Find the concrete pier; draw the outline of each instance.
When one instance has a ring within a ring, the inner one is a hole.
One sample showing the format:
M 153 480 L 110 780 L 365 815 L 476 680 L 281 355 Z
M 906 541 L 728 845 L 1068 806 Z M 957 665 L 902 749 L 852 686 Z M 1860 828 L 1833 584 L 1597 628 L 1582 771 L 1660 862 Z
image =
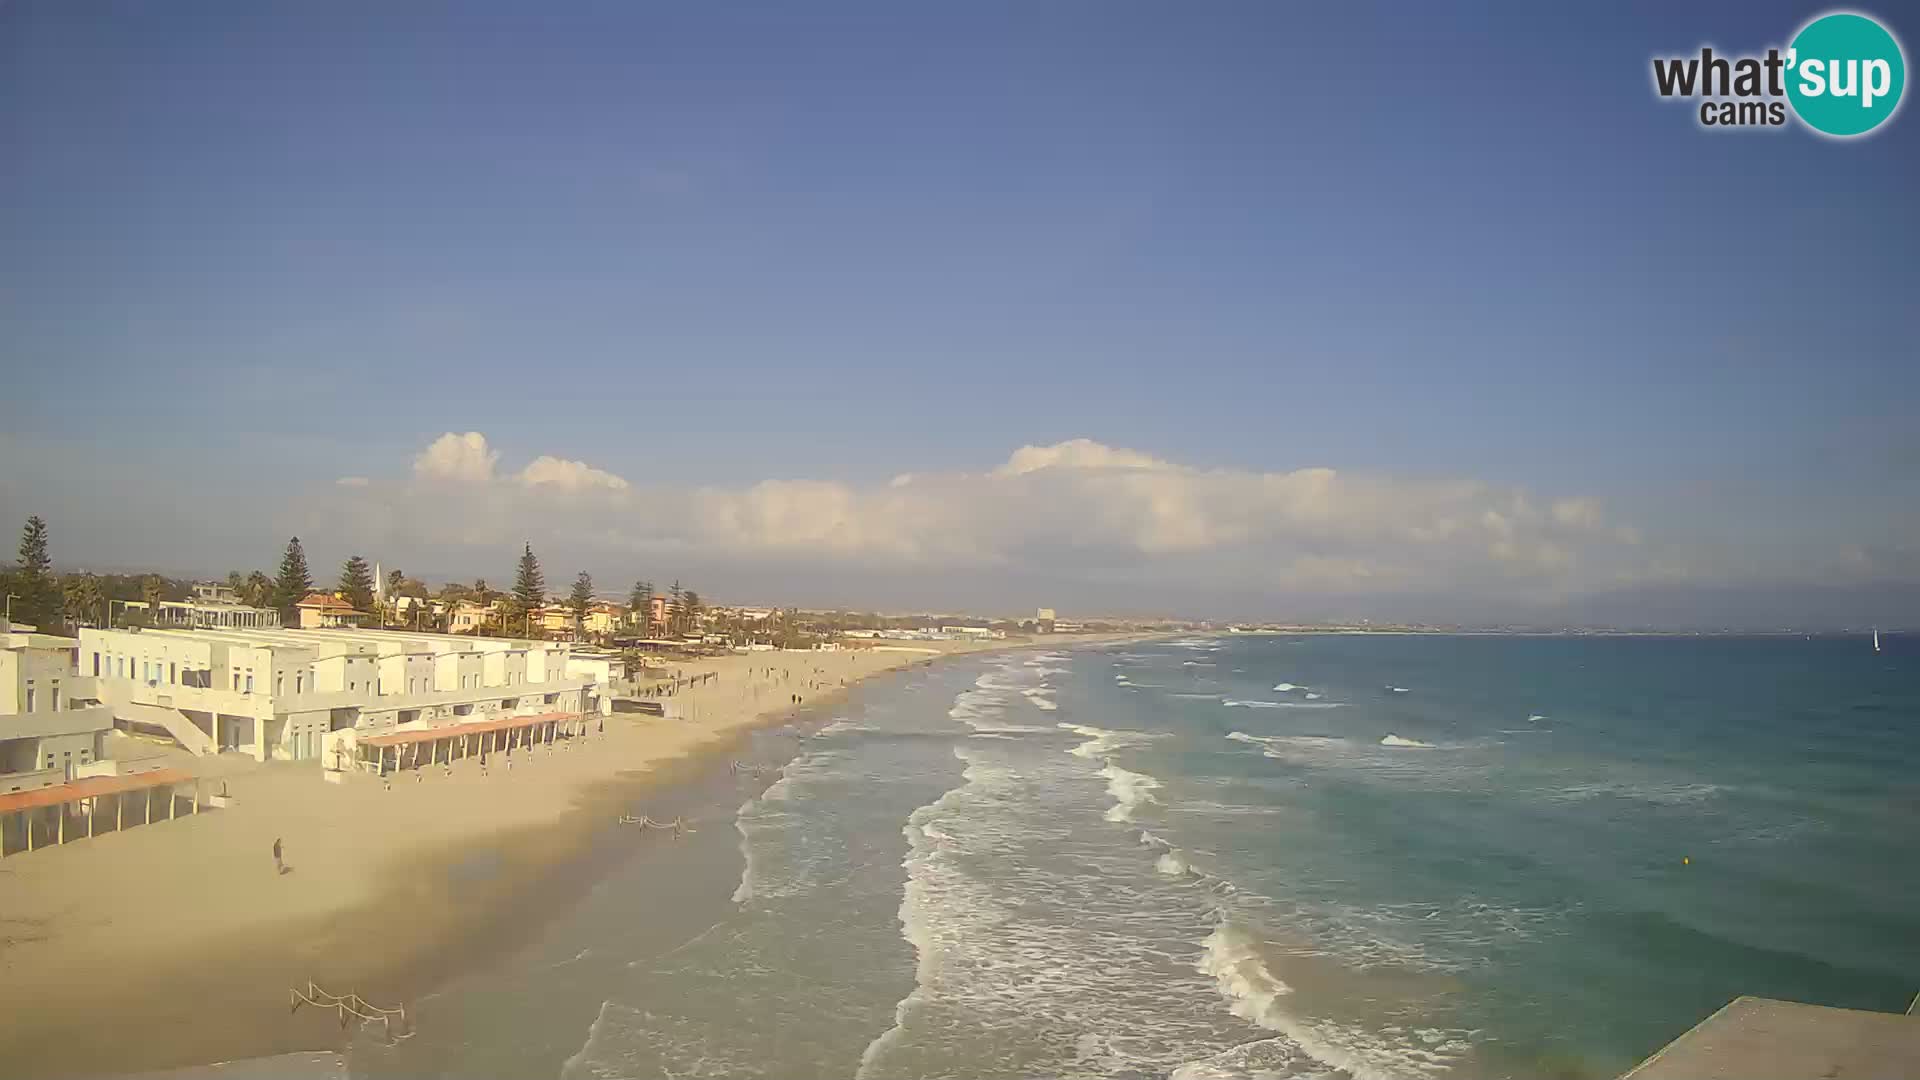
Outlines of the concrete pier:
M 1882 1013 L 1742 996 L 1701 1022 L 1629 1072 L 1621 1080 L 1753 1080 L 1875 1080 L 1920 1076 L 1920 1017 L 1897 1013 Z

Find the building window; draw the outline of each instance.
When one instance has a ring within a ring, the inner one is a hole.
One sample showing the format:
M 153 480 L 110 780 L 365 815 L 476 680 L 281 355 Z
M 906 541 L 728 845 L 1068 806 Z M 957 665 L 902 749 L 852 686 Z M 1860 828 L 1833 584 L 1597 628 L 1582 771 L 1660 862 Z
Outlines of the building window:
M 35 707 L 37 692 L 30 680 L 25 690 L 25 711 L 29 713 L 36 711 Z
M 295 694 L 303 692 L 304 673 L 296 672 L 295 681 Z
M 173 663 L 169 663 L 168 668 L 168 682 L 171 684 L 177 684 L 178 680 L 177 673 L 177 664 Z
M 92 655 L 93 676 L 98 677 L 101 671 L 101 654 L 96 650 Z
M 233 684 L 233 690 L 237 692 L 240 688 L 241 677 L 237 671 L 232 674 Z
M 60 707 L 61 692 L 59 685 L 55 685 L 50 688 L 50 708 L 57 711 Z
M 251 694 L 254 689 L 254 676 L 250 673 L 246 675 L 245 684 L 245 692 Z

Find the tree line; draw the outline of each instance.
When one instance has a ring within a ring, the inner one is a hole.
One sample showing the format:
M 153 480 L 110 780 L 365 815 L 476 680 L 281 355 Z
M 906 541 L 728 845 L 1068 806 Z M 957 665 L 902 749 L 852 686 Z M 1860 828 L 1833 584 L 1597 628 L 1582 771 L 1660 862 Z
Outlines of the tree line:
M 161 601 L 185 601 L 193 595 L 192 582 L 153 574 L 55 573 L 52 567 L 50 532 L 45 520 L 35 514 L 22 529 L 16 565 L 0 572 L 10 620 L 57 632 L 77 626 L 140 625 L 151 622 Z M 498 599 L 507 601 L 479 630 L 487 633 L 533 635 L 533 614 L 547 607 L 546 579 L 538 558 L 527 541 L 515 567 L 512 590 L 502 593 L 490 588 L 483 577 L 468 585 L 447 582 L 435 594 L 426 584 L 395 569 L 385 573 L 386 608 L 380 610 L 372 567 L 361 554 L 350 554 L 341 566 L 333 592 L 357 612 L 377 618 L 383 624 L 399 624 L 399 597 L 422 601 L 412 626 L 446 632 L 454 605 L 465 600 L 491 610 Z M 303 544 L 296 535 L 287 542 L 274 575 L 259 569 L 229 572 L 225 582 L 241 605 L 277 610 L 283 626 L 298 626 L 298 605 L 317 589 Z M 710 619 L 699 593 L 676 581 L 661 595 L 650 580 L 638 580 L 628 598 L 638 632 L 683 636 L 700 632 Z M 584 635 L 595 597 L 593 578 L 584 570 L 577 573 L 565 602 L 575 632 Z M 445 611 L 430 618 L 424 600 L 445 600 Z M 147 605 L 145 610 L 115 610 L 112 605 L 137 601 Z

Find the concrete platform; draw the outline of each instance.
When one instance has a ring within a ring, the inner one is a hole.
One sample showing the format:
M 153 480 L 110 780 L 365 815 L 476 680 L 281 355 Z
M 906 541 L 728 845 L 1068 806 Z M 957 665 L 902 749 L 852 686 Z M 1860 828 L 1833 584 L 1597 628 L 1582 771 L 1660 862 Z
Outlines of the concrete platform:
M 1920 1076 L 1920 1016 L 1835 1008 L 1742 995 L 1626 1074 L 1621 1080 L 1889 1080 Z

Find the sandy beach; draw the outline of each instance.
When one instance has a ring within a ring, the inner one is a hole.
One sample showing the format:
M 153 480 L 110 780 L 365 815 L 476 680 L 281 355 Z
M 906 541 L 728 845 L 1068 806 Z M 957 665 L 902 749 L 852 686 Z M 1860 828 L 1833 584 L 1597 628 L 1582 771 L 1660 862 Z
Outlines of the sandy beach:
M 289 1016 L 288 990 L 312 980 L 333 993 L 355 992 L 380 1005 L 398 1004 L 523 939 L 541 918 L 531 886 L 550 904 L 554 889 L 589 883 L 593 870 L 574 859 L 590 830 L 630 806 L 644 814 L 645 791 L 695 754 L 721 753 L 746 729 L 787 718 L 797 705 L 818 706 L 870 675 L 936 659 L 927 652 L 862 649 L 837 652 L 757 653 L 670 664 L 677 675 L 717 677 L 672 696 L 669 718 L 622 712 L 574 744 L 492 760 L 485 775 L 476 759 L 404 774 L 390 784 L 368 774 L 329 784 L 312 764 L 196 759 L 199 771 L 227 782 L 232 807 L 8 859 L 0 867 L 0 1057 L 15 1075 L 65 1076 L 162 1068 L 329 1047 L 345 1040 L 332 1016 Z M 949 654 L 987 649 L 969 643 L 913 643 Z M 484 856 L 486 874 L 459 874 L 461 862 Z M 274 841 L 282 842 L 288 873 L 275 870 Z M 111 1017 L 112 1038 L 99 1038 L 102 1017 Z

